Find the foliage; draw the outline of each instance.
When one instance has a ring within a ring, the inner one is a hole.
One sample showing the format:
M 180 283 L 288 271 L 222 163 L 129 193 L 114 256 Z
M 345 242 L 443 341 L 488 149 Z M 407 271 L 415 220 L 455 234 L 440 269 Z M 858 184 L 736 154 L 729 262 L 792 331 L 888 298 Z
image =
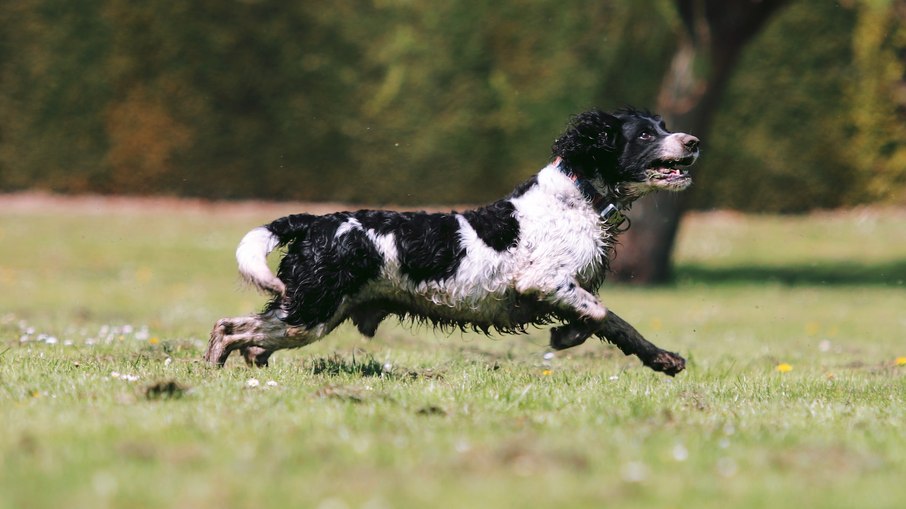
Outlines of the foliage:
M 796 2 L 765 30 L 746 53 L 725 97 L 725 106 L 715 119 L 715 134 L 733 132 L 733 136 L 715 136 L 700 171 L 706 184 L 696 191 L 696 202 L 709 206 L 768 211 L 801 211 L 816 207 L 834 207 L 886 198 L 902 199 L 903 177 L 906 166 L 906 132 L 902 93 L 906 45 L 903 24 L 896 21 L 905 4 L 895 7 L 891 2 L 862 2 L 855 9 L 828 2 Z M 826 36 L 830 33 L 851 35 L 847 38 Z
M 79 3 L 49 0 L 45 2 L 4 2 L 0 7 L 0 116 L 0 187 L 7 189 L 19 189 L 33 186 L 79 192 L 99 190 L 108 173 L 104 160 L 108 147 L 102 116 L 111 94 L 104 61 L 109 47 L 109 28 L 100 15 L 104 0 L 90 0 Z
M 591 106 L 652 105 L 679 32 L 677 15 L 670 0 L 616 1 L 576 4 L 538 0 L 516 3 L 482 1 L 463 3 L 343 0 L 326 7 L 310 3 L 192 1 L 139 4 L 117 0 L 90 0 L 76 4 L 54 0 L 24 0 L 0 4 L 0 191 L 34 188 L 65 192 L 178 194 L 203 197 L 338 200 L 373 203 L 476 202 L 498 197 L 545 163 L 550 143 L 571 114 Z M 803 210 L 879 199 L 901 200 L 904 177 L 903 124 L 902 95 L 903 44 L 902 1 L 845 4 L 800 0 L 780 15 L 743 58 L 706 148 L 694 206 L 768 210 Z M 775 192 L 777 185 L 800 190 L 793 199 Z
M 252 2 L 133 3 L 111 0 L 97 3 L 78 20 L 61 19 L 57 7 L 38 0 L 4 8 L 8 39 L 27 52 L 8 51 L 10 58 L 3 71 L 6 118 L 17 119 L 2 140 L 2 185 L 6 190 L 34 186 L 61 191 L 176 193 L 212 197 L 253 197 L 409 202 L 429 195 L 442 202 L 488 199 L 506 191 L 545 162 L 548 146 L 570 114 L 599 101 L 604 77 L 620 74 L 615 44 L 669 38 L 660 21 L 640 29 L 629 23 L 640 15 L 623 4 L 601 3 L 581 8 L 540 1 L 518 6 L 488 2 L 442 5 L 414 2 L 336 2 L 330 7 Z M 633 84 L 659 76 L 637 64 Z M 624 85 L 624 95 L 644 104 L 648 94 Z M 64 134 L 93 149 L 78 153 Z M 647 58 L 664 52 L 662 43 L 645 52 Z M 48 75 L 25 80 L 37 68 Z M 72 52 L 63 49 L 70 40 L 77 43 Z M 646 2 L 655 13 L 666 10 Z M 65 75 L 67 69 L 88 71 Z
M 828 33 L 841 34 L 851 33 L 856 13 L 829 2 L 795 2 L 766 27 L 745 52 L 724 96 L 725 107 L 720 109 L 714 121 L 714 135 L 699 169 L 699 179 L 706 184 L 697 189 L 695 199 L 710 206 L 771 211 L 800 211 L 815 207 L 835 207 L 843 204 L 852 190 L 865 182 L 853 169 L 857 160 L 848 147 L 852 129 L 846 120 L 847 104 L 842 101 L 853 73 L 850 44 L 847 38 L 821 36 Z
M 860 168 L 867 173 L 867 192 L 871 198 L 892 198 L 902 202 L 906 197 L 906 121 L 906 31 L 906 1 L 900 0 L 894 2 L 861 2 L 859 19 L 853 37 L 853 48 L 856 77 L 849 94 L 855 133 L 852 151 L 861 161 Z
M 546 359 L 546 332 L 495 339 L 471 334 L 442 337 L 426 329 L 405 330 L 388 323 L 368 342 L 349 327 L 306 349 L 276 353 L 268 370 L 251 370 L 232 360 L 224 370 L 209 369 L 198 362 L 210 327 L 219 316 L 252 311 L 263 298 L 237 287 L 231 252 L 242 230 L 280 212 L 276 208 L 212 206 L 175 202 L 4 200 L 0 204 L 0 350 L 0 507 L 149 507 L 671 507 L 678 502 L 692 507 L 900 507 L 906 494 L 904 323 L 896 318 L 906 304 L 906 239 L 902 211 L 864 210 L 843 214 L 788 217 L 693 214 L 686 219 L 678 247 L 678 284 L 657 290 L 606 286 L 602 298 L 657 343 L 688 355 L 690 369 L 673 380 L 650 371 L 597 341 Z M 802 265 L 813 269 L 796 279 L 784 279 Z M 781 251 L 760 239 L 785 239 Z M 859 271 L 839 276 L 849 262 Z

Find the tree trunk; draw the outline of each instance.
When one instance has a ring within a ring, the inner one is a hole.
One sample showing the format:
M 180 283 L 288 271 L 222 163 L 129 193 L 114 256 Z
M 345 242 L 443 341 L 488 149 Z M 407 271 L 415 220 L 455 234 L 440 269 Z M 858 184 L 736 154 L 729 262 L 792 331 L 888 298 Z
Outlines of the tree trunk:
M 755 35 L 772 13 L 785 4 L 787 0 L 676 0 L 678 10 L 683 21 L 684 29 L 679 38 L 677 48 L 661 86 L 657 101 L 657 110 L 672 131 L 685 132 L 701 137 L 705 147 L 713 115 L 739 55 L 746 43 Z M 620 238 L 621 246 L 611 266 L 615 280 L 637 284 L 651 284 L 667 282 L 671 277 L 671 258 L 676 236 L 685 207 L 684 194 L 655 193 L 638 200 L 629 215 L 632 227 Z M 693 180 L 699 178 L 692 167 Z

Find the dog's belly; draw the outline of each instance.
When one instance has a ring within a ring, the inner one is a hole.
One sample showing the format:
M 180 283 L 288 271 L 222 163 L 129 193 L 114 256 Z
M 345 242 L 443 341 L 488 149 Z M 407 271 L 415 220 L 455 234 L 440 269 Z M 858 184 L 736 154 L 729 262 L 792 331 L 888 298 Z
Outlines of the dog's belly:
M 390 314 L 432 323 L 436 325 L 451 325 L 459 327 L 474 327 L 485 330 L 492 328 L 502 331 L 521 330 L 525 325 L 548 323 L 553 318 L 554 308 L 537 296 L 521 294 L 510 288 L 480 296 L 458 297 L 455 293 L 445 292 L 436 286 L 431 288 L 426 285 L 405 289 L 389 285 L 375 284 L 370 286 L 353 299 L 351 315 L 355 321 L 357 316 L 384 316 Z

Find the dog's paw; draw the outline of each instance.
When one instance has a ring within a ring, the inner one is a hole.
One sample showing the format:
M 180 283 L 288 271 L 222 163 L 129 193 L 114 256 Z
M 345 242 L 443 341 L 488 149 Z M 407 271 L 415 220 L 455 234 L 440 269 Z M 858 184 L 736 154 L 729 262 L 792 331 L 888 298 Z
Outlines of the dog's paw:
M 226 349 L 224 343 L 224 337 L 232 332 L 232 323 L 226 319 L 221 319 L 215 325 L 210 336 L 208 347 L 204 355 L 204 361 L 216 367 L 222 367 L 225 363 L 229 353 Z
M 241 347 L 240 352 L 249 367 L 257 367 L 262 368 L 268 366 L 268 360 L 272 352 L 264 348 L 255 346 Z
M 225 359 L 221 360 L 224 356 L 223 351 L 224 350 L 219 344 L 215 344 L 211 343 L 204 355 L 204 361 L 209 364 L 215 367 L 222 367 L 225 363 Z
M 592 333 L 584 327 L 578 326 L 574 324 L 568 324 L 550 329 L 550 346 L 555 350 L 561 350 L 581 345 Z
M 650 368 L 656 371 L 662 372 L 672 377 L 685 369 L 685 359 L 677 354 L 666 351 L 661 351 L 656 354 L 650 362 L 646 363 Z

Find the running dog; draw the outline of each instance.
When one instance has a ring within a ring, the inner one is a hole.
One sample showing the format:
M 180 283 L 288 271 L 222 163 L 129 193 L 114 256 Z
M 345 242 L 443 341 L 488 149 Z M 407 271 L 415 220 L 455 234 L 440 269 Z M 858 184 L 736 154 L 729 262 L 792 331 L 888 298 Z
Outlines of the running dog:
M 526 327 L 552 324 L 550 344 L 556 351 L 578 345 L 593 335 L 610 342 L 652 369 L 672 376 L 684 369 L 686 360 L 647 341 L 631 326 L 601 303 L 596 294 L 605 277 L 618 235 L 624 228 L 624 213 L 636 199 L 654 190 L 680 191 L 692 184 L 688 169 L 699 156 L 699 140 L 693 135 L 668 131 L 661 117 L 631 108 L 608 113 L 593 109 L 573 117 L 564 134 L 554 141 L 551 162 L 503 199 L 466 212 L 438 213 L 364 210 L 323 215 L 294 214 L 251 230 L 239 243 L 236 254 L 241 277 L 273 297 L 261 313 L 244 317 L 220 319 L 212 330 L 205 360 L 221 367 L 236 349 L 251 366 L 266 366 L 271 353 L 281 349 L 302 347 L 320 339 L 349 318 L 363 335 L 373 337 L 381 321 L 391 315 L 444 328 L 454 327 L 506 333 L 524 332 Z M 284 251 L 276 277 L 266 263 L 268 254 L 279 247 Z

